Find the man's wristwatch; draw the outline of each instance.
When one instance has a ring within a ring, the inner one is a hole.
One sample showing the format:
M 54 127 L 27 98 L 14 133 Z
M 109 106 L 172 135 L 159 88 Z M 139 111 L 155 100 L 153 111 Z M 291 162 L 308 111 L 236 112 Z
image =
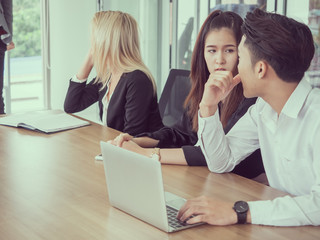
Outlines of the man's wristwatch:
M 238 220 L 238 224 L 245 224 L 247 220 L 247 213 L 249 209 L 249 206 L 247 202 L 243 201 L 236 201 L 233 208 L 234 209 L 237 215 Z

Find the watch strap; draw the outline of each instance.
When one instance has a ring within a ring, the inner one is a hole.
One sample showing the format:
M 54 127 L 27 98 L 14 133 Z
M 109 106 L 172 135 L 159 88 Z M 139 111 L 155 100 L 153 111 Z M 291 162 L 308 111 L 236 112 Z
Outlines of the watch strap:
M 247 212 L 243 212 L 245 213 L 237 213 L 238 219 L 238 224 L 245 224 L 247 220 Z
M 247 202 L 243 201 L 236 201 L 233 208 L 234 209 L 237 215 L 238 220 L 238 224 L 245 224 L 247 221 L 247 213 L 249 209 L 249 206 Z

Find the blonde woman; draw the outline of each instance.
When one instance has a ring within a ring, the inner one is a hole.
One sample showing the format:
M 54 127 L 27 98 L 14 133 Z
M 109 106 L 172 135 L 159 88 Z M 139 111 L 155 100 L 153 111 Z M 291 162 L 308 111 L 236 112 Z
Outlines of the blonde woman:
M 99 102 L 100 116 L 101 121 L 107 126 L 123 132 L 129 133 L 133 135 L 148 131 L 154 131 L 159 129 L 163 126 L 159 112 L 158 107 L 155 82 L 150 72 L 143 62 L 141 58 L 137 23 L 133 17 L 126 13 L 118 11 L 104 11 L 95 13 L 92 21 L 91 44 L 91 48 L 87 57 L 83 65 L 75 76 L 71 79 L 64 105 L 64 108 L 67 113 L 72 113 L 82 111 L 97 101 Z M 94 66 L 98 75 L 87 84 L 87 79 Z

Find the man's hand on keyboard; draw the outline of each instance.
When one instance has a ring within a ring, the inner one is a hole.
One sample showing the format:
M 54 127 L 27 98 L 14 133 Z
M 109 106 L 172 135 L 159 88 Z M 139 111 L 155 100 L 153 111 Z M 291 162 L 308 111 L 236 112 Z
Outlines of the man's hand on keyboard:
M 181 222 L 185 222 L 188 224 L 193 224 L 203 222 L 213 225 L 228 225 L 237 223 L 237 216 L 233 208 L 233 203 L 227 202 L 218 201 L 214 199 L 202 196 L 194 199 L 188 200 L 181 208 L 178 213 L 177 217 Z

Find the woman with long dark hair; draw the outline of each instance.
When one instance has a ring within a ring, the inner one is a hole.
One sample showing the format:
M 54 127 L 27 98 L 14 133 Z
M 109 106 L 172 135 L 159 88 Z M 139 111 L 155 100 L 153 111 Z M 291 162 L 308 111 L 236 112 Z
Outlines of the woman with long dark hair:
M 234 76 L 238 73 L 237 67 L 238 61 L 238 46 L 241 40 L 242 35 L 241 28 L 243 21 L 241 17 L 235 13 L 231 12 L 223 12 L 218 10 L 211 13 L 204 22 L 197 37 L 192 56 L 190 77 L 191 81 L 191 89 L 185 101 L 185 112 L 180 121 L 173 128 L 165 127 L 155 132 L 141 134 L 134 137 L 128 134 L 120 134 L 112 143 L 147 156 L 158 155 L 159 160 L 163 164 L 196 165 L 207 165 L 205 158 L 200 148 L 197 143 L 198 115 L 199 104 L 202 98 L 205 85 L 210 76 L 228 73 Z M 256 98 L 248 99 L 243 96 L 243 89 L 241 84 L 238 84 L 219 105 L 220 117 L 226 134 L 256 100 Z M 249 178 L 253 178 L 264 172 L 259 149 L 250 156 L 233 170 L 233 172 Z

